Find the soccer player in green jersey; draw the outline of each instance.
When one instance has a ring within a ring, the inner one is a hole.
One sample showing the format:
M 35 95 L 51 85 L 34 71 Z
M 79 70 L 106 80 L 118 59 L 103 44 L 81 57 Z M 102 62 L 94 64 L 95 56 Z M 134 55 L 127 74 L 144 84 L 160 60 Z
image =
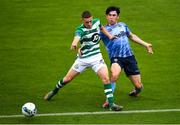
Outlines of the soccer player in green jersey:
M 101 24 L 99 19 L 94 19 L 89 11 L 84 11 L 82 14 L 82 21 L 83 23 L 79 26 L 75 32 L 75 36 L 72 43 L 71 48 L 73 50 L 74 50 L 78 51 L 78 55 L 77 58 L 72 66 L 69 70 L 67 74 L 63 78 L 59 80 L 55 87 L 53 91 L 51 91 L 45 95 L 44 99 L 46 100 L 50 100 L 60 89 L 72 80 L 78 75 L 86 69 L 86 68 L 91 67 L 101 79 L 104 85 L 104 91 L 109 104 L 109 109 L 115 111 L 120 111 L 124 107 L 114 104 L 113 99 L 112 87 L 111 86 L 108 74 L 108 70 L 106 65 L 103 59 L 102 55 L 100 51 L 100 47 L 99 43 L 100 39 L 100 31 L 104 33 L 109 39 L 114 39 L 114 36 L 110 35 L 107 31 Z M 80 41 L 80 46 L 79 50 L 77 46 Z

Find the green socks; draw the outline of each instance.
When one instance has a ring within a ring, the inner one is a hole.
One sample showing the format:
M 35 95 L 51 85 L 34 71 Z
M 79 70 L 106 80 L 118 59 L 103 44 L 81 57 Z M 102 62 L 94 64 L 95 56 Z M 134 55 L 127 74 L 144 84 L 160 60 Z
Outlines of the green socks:
M 56 85 L 56 86 L 53 91 L 53 93 L 57 93 L 59 90 L 61 88 L 65 85 L 67 84 L 65 83 L 64 82 L 62 78 L 61 80 L 59 80 L 57 84 Z
M 104 84 L 104 91 L 107 99 L 111 108 L 112 104 L 113 105 L 114 98 L 113 97 L 112 88 L 111 84 Z

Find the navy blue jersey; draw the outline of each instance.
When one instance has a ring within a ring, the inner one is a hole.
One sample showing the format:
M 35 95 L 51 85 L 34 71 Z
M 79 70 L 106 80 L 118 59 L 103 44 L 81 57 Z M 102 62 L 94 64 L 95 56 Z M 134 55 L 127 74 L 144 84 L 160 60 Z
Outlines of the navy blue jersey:
M 117 39 L 115 39 L 112 41 L 102 33 L 101 34 L 101 38 L 104 43 L 104 45 L 105 45 L 108 52 L 109 56 L 110 59 L 114 57 L 128 57 L 133 55 L 133 53 L 130 47 L 129 40 L 130 31 L 128 27 L 125 23 L 120 22 L 112 26 L 107 26 L 109 25 L 105 26 L 105 27 L 111 35 L 117 36 Z

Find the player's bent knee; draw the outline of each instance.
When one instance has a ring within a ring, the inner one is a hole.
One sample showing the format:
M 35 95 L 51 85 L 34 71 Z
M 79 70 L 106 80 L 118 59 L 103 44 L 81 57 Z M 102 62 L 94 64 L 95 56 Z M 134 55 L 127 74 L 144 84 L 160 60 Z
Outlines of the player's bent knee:
M 110 82 L 109 78 L 107 77 L 105 78 L 102 79 L 102 80 L 104 84 L 109 84 Z
M 68 83 L 69 82 L 72 80 L 72 77 L 64 77 L 64 82 Z
M 112 74 L 111 79 L 111 81 L 116 81 L 118 79 L 118 75 Z

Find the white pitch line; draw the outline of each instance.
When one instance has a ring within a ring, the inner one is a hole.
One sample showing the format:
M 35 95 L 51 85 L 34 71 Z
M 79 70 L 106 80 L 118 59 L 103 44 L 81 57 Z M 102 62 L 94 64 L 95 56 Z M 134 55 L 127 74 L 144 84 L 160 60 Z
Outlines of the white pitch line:
M 106 114 L 125 114 L 140 113 L 147 113 L 162 112 L 180 112 L 180 109 L 154 109 L 150 110 L 137 110 L 121 111 L 107 111 L 91 112 L 77 112 L 61 113 L 54 113 L 40 114 L 36 114 L 36 117 L 45 116 L 71 116 L 86 115 L 99 115 L 103 114 L 101 115 Z M 23 115 L 1 115 L 0 118 L 11 118 L 24 117 Z

